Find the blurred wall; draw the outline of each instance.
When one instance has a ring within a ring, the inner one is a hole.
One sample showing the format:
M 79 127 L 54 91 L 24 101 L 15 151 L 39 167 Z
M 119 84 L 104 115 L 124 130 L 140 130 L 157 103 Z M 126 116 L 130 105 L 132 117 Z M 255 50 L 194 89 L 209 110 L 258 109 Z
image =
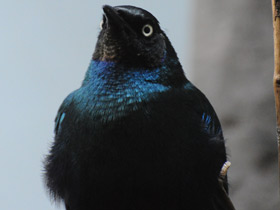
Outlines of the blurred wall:
M 215 108 L 223 126 L 229 158 L 233 166 L 229 169 L 230 194 L 236 209 L 257 210 L 274 210 L 279 208 L 278 197 L 277 145 L 275 128 L 276 122 L 275 117 L 272 79 L 273 75 L 273 36 L 271 6 L 271 1 L 257 0 L 201 0 L 196 2 L 193 38 L 193 81 L 207 96 Z

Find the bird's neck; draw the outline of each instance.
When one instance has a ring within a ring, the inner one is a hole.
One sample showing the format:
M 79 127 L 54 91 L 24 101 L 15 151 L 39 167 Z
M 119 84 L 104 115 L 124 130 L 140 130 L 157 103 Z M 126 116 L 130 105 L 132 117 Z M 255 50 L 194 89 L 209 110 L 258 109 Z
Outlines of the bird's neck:
M 177 63 L 172 60 L 166 60 L 166 63 L 161 66 L 157 68 L 150 69 L 140 68 L 129 68 L 124 65 L 117 63 L 109 61 L 100 61 L 92 60 L 90 64 L 84 80 L 83 82 L 83 86 L 94 81 L 99 80 L 103 80 L 116 85 L 121 83 L 125 83 L 128 81 L 132 82 L 136 82 L 147 81 L 153 83 L 157 83 L 166 86 L 181 86 L 185 84 L 187 80 L 184 74 L 181 66 L 179 62 Z
M 107 122 L 109 118 L 114 119 L 125 115 L 129 110 L 133 111 L 141 109 L 142 105 L 151 100 L 161 95 L 161 93 L 169 91 L 174 87 L 169 81 L 168 74 L 169 68 L 165 66 L 154 69 L 130 69 L 122 65 L 111 62 L 101 61 L 96 61 L 92 60 L 89 67 L 82 85 L 82 87 L 78 90 L 83 93 L 78 95 L 83 98 L 86 94 L 87 103 L 78 103 L 82 110 L 86 110 L 95 107 L 94 115 L 100 114 L 102 121 Z M 184 88 L 188 82 L 185 78 L 186 82 L 180 87 Z M 80 102 L 84 100 L 76 100 Z

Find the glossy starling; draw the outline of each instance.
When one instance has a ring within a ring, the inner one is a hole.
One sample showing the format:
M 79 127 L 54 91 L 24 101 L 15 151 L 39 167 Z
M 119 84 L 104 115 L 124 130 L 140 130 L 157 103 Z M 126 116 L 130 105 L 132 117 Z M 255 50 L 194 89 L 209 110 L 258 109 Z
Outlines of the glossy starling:
M 64 201 L 67 210 L 161 210 L 165 209 L 208 210 L 225 210 L 230 209 L 227 199 L 227 183 L 226 179 L 222 179 L 223 185 L 219 183 L 221 169 L 226 160 L 224 140 L 220 123 L 214 110 L 204 94 L 195 87 L 185 76 L 175 51 L 166 35 L 160 27 L 157 19 L 150 13 L 143 9 L 131 6 L 120 6 L 112 7 L 105 4 L 101 29 L 93 56 L 81 87 L 68 95 L 59 109 L 55 122 L 55 140 L 45 161 L 45 177 L 46 185 L 54 199 Z

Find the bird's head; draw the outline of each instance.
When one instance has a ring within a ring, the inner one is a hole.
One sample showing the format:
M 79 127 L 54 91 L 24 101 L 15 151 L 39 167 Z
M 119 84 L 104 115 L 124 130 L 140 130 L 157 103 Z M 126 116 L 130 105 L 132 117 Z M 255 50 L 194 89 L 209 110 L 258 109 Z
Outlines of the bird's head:
M 93 60 L 104 61 L 109 61 L 119 63 L 124 65 L 142 68 L 156 68 L 161 66 L 167 56 L 172 57 L 176 60 L 178 60 L 177 56 L 170 42 L 165 34 L 160 28 L 158 20 L 149 12 L 143 9 L 131 6 L 119 6 L 113 7 L 107 5 L 103 6 L 104 12 L 103 19 L 100 24 L 101 29 L 93 56 Z

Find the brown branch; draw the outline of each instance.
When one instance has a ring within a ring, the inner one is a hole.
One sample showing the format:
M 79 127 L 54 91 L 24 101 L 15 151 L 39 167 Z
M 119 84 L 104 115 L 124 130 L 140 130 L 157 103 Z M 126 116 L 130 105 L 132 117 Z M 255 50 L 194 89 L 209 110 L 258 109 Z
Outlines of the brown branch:
M 274 89 L 275 101 L 276 109 L 277 129 L 277 133 L 278 151 L 278 155 L 279 179 L 280 177 L 280 0 L 272 0 L 273 21 L 273 25 L 274 43 L 274 74 L 273 81 Z M 280 191 L 280 187 L 279 185 L 279 189 Z

